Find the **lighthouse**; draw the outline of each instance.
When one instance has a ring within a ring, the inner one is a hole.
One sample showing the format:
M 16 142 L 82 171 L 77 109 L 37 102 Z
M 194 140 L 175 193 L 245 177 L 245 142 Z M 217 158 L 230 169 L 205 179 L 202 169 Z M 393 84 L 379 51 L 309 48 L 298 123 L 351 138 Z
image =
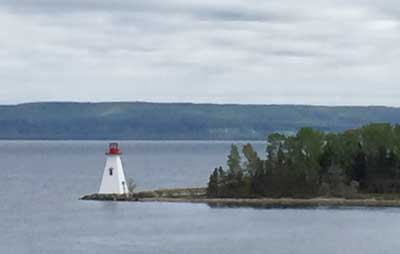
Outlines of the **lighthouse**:
M 101 183 L 99 191 L 100 194 L 124 194 L 128 192 L 127 185 L 120 156 L 121 152 L 118 146 L 118 143 L 111 143 L 106 153 L 107 158 Z

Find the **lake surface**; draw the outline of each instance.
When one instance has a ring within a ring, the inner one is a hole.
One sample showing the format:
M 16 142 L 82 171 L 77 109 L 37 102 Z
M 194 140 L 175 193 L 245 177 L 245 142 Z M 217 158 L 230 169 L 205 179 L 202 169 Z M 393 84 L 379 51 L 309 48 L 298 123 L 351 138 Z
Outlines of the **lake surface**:
M 305 254 L 322 253 L 353 254 L 400 253 L 400 208 L 377 209 L 351 208 L 347 209 L 264 209 L 242 208 L 212 208 L 204 204 L 168 203 L 112 202 L 78 201 L 79 195 L 97 192 L 104 165 L 107 141 L 0 141 L 0 253 L 15 254 L 24 253 L 94 253 L 98 254 L 109 253 L 208 253 L 270 253 L 279 254 L 288 253 Z M 231 142 L 130 141 L 121 143 L 126 175 L 135 179 L 140 190 L 157 188 L 203 186 L 214 167 L 224 165 Z M 264 142 L 252 142 L 259 154 L 264 154 Z

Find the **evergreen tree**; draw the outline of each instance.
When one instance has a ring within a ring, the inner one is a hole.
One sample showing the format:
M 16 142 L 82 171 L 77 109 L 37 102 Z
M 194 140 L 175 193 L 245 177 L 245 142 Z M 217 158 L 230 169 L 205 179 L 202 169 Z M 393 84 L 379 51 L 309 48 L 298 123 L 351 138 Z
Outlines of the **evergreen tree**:
M 210 197 L 218 197 L 218 170 L 216 167 L 211 175 L 210 175 L 208 184 L 207 189 L 207 196 Z
M 229 171 L 229 174 L 236 175 L 240 173 L 241 169 L 241 158 L 237 146 L 232 144 L 231 147 L 230 154 L 229 154 L 227 163 Z

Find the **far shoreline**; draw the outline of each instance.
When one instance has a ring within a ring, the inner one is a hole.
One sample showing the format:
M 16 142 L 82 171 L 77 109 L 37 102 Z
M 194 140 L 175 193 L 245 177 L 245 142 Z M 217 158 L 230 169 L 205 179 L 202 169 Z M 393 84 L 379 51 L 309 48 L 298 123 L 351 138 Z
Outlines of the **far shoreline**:
M 241 143 L 250 142 L 254 142 L 261 143 L 266 141 L 262 139 L 177 139 L 141 139 L 117 139 L 119 138 L 113 139 L 39 139 L 41 138 L 35 139 L 4 139 L 0 138 L 0 141 L 72 141 L 81 142 L 85 141 L 104 142 L 116 141 L 125 142 L 135 141 L 142 142 L 215 142 L 228 143 L 237 142 Z
M 400 207 L 400 199 L 374 198 L 370 197 L 360 198 L 347 198 L 325 197 L 301 198 L 268 198 L 264 197 L 256 198 L 207 198 L 205 188 L 181 188 L 179 189 L 166 189 L 150 191 L 146 191 L 128 194 L 91 194 L 80 197 L 80 200 L 129 202 L 157 202 L 180 203 L 201 203 L 209 205 L 213 207 L 244 207 L 267 208 L 302 208 L 325 207 L 339 208 L 350 207 Z

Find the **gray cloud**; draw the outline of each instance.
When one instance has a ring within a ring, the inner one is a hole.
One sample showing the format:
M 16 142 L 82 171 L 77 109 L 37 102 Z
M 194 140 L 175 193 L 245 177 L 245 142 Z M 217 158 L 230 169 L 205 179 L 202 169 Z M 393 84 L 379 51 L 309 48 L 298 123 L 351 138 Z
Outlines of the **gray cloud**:
M 119 100 L 179 101 L 234 103 L 279 103 L 391 105 L 399 106 L 400 87 L 396 84 L 399 66 L 400 14 L 395 0 L 383 1 L 306 0 L 302 1 L 286 0 L 276 2 L 252 0 L 243 1 L 139 0 L 134 1 L 74 0 L 11 1 L 0 1 L 0 74 L 2 78 L 0 103 L 12 103 L 43 100 L 69 100 L 90 101 Z

